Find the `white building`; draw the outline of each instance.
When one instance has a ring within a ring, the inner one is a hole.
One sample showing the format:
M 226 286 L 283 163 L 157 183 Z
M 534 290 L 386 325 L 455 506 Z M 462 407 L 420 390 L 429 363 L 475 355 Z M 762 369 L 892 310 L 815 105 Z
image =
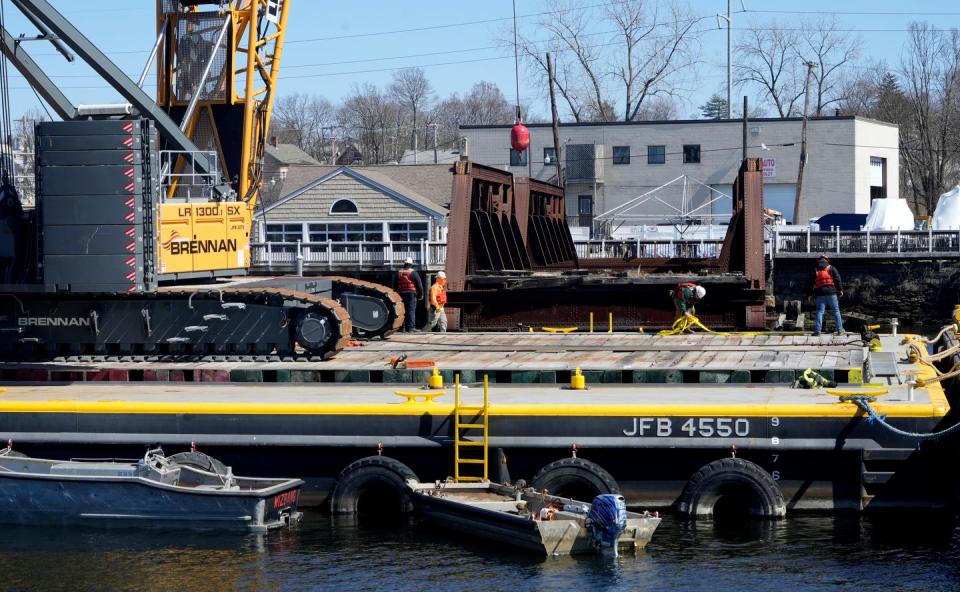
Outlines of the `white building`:
M 614 225 L 693 224 L 725 223 L 729 215 L 731 186 L 742 156 L 742 120 L 688 120 L 560 124 L 560 139 L 566 180 L 567 214 L 572 226 L 591 226 L 594 217 L 634 200 L 635 207 L 615 215 Z M 854 116 L 811 118 L 808 123 L 808 146 L 799 216 L 800 224 L 829 212 L 868 213 L 872 198 L 898 196 L 898 126 Z M 786 219 L 792 222 L 798 172 L 802 121 L 798 118 L 766 119 L 750 120 L 747 134 L 748 156 L 765 159 L 765 206 L 783 213 Z M 510 150 L 510 125 L 461 127 L 471 160 L 540 179 L 555 180 L 557 169 L 551 124 L 529 124 L 531 148 L 521 155 Z M 670 187 L 649 193 L 672 180 Z

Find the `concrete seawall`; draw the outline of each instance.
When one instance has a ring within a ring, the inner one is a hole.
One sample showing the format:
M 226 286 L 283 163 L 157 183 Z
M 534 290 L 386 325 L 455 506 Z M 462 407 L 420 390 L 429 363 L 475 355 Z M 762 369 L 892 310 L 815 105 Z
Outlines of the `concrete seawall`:
M 953 306 L 960 303 L 960 260 L 859 259 L 838 257 L 832 260 L 843 280 L 845 295 L 841 301 L 841 309 L 881 320 L 897 317 L 905 328 L 921 326 L 940 326 L 949 319 Z M 810 290 L 815 259 L 777 259 L 774 264 L 772 285 L 777 301 L 778 310 L 782 310 L 782 302 L 786 300 L 803 300 L 805 311 L 813 308 L 805 301 Z

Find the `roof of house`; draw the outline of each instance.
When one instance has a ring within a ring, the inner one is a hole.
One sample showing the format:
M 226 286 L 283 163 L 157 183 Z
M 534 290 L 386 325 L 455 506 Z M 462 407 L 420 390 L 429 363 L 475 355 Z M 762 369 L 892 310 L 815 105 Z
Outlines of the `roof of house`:
M 265 147 L 265 154 L 281 164 L 288 165 L 294 165 L 298 164 L 305 165 L 320 165 L 318 161 L 294 144 L 285 143 L 281 143 L 276 145 L 268 144 Z
M 434 154 L 432 149 L 428 150 L 405 150 L 399 162 L 400 165 L 422 164 L 433 163 L 434 159 Z M 437 162 L 443 164 L 450 164 L 454 163 L 460 159 L 460 150 L 437 150 Z M 416 162 L 413 158 L 416 153 Z
M 453 181 L 451 164 L 437 164 L 404 166 L 390 165 L 349 167 L 324 165 L 316 166 L 291 166 L 279 192 L 273 191 L 265 192 L 262 198 L 264 207 L 269 209 L 296 197 L 338 174 L 347 174 L 361 182 L 365 183 L 425 210 L 442 215 L 448 213 Z

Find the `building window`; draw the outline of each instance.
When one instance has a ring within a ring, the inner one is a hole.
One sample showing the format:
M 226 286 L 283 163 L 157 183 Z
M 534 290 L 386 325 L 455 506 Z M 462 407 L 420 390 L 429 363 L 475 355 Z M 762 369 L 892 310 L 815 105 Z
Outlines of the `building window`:
M 527 166 L 527 151 L 519 152 L 515 150 L 511 149 L 510 152 L 510 166 Z
M 389 236 L 391 241 L 419 241 L 428 239 L 428 223 L 424 222 L 404 222 L 400 223 L 389 223 Z
M 383 231 L 381 223 L 310 223 L 308 227 L 309 242 L 325 242 L 329 241 L 338 242 L 348 241 L 353 242 L 383 242 Z
M 630 146 L 613 146 L 613 165 L 623 165 L 630 164 Z
M 699 144 L 695 145 L 683 145 L 683 163 L 701 163 L 701 148 Z
M 543 147 L 543 162 L 545 166 L 557 166 L 556 151 L 554 147 Z
M 269 223 L 265 225 L 265 238 L 266 242 L 295 242 L 303 240 L 303 229 L 302 224 L 298 223 L 293 224 L 277 223 Z
M 870 195 L 871 201 L 875 199 L 881 199 L 887 197 L 886 170 L 886 158 L 870 156 Z
M 647 145 L 648 159 L 648 164 L 665 164 L 665 145 Z
M 333 203 L 330 210 L 330 214 L 337 215 L 358 215 L 358 207 L 352 200 L 346 199 L 339 199 Z

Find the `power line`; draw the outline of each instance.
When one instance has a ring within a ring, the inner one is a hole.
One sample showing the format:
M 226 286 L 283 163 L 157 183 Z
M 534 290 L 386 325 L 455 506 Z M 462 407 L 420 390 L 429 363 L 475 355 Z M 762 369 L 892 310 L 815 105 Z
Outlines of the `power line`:
M 960 16 L 960 12 L 932 12 L 910 11 L 814 11 L 792 10 L 761 10 L 749 9 L 741 12 L 757 13 L 780 14 L 797 14 L 820 15 L 855 16 Z

